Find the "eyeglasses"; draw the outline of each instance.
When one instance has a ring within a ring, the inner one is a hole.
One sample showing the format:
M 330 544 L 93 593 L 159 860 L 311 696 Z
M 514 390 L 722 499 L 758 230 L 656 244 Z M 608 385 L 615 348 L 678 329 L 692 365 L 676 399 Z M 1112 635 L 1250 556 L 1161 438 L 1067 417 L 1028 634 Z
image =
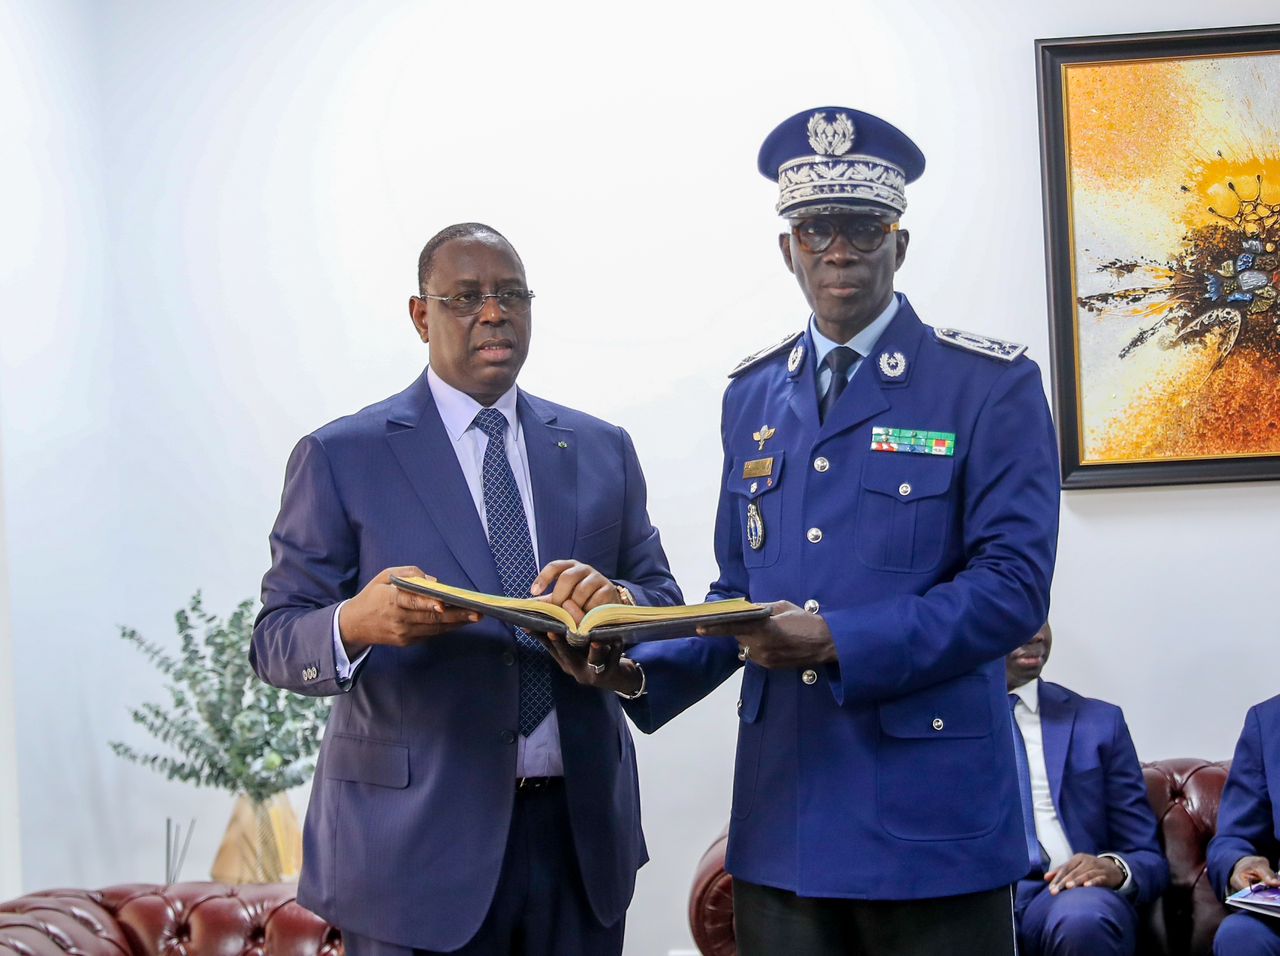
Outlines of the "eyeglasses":
M 492 293 L 482 293 L 471 290 L 461 292 L 451 296 L 444 296 L 422 293 L 416 298 L 440 301 L 453 314 L 463 317 L 474 315 L 481 312 L 487 299 L 495 299 L 502 313 L 522 314 L 530 310 L 530 301 L 536 296 L 531 290 L 507 289 Z
M 874 252 L 882 245 L 886 236 L 899 229 L 899 222 L 885 223 L 877 219 L 860 217 L 852 218 L 838 218 L 824 217 L 803 220 L 792 226 L 792 232 L 805 252 L 812 254 L 822 253 L 832 245 L 838 235 L 842 235 L 853 248 L 864 253 Z

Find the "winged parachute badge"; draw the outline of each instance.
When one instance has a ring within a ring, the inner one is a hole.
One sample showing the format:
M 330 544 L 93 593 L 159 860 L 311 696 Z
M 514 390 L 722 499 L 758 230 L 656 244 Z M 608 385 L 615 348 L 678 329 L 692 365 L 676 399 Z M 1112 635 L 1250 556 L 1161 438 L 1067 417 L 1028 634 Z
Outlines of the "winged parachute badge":
M 852 122 L 845 113 L 837 113 L 833 122 L 827 123 L 825 112 L 817 112 L 810 118 L 807 128 L 809 143 L 817 154 L 829 156 L 841 156 L 852 148 L 855 132 Z
M 754 432 L 752 436 L 754 440 L 758 442 L 758 450 L 763 450 L 766 442 L 775 435 L 775 429 L 764 424 L 759 431 Z

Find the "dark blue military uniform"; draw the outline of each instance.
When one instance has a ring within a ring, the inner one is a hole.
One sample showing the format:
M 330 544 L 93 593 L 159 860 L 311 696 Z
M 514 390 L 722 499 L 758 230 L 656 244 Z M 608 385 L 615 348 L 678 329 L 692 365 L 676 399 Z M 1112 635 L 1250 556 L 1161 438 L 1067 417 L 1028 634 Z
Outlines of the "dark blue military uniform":
M 1038 367 L 1006 343 L 933 330 L 901 298 L 899 310 L 824 422 L 819 423 L 813 350 L 807 331 L 742 370 L 725 392 L 722 420 L 723 465 L 715 544 L 720 573 L 709 598 L 745 596 L 756 601 L 788 600 L 824 617 L 834 638 L 839 665 L 769 670 L 746 662 L 739 705 L 740 728 L 726 869 L 736 878 L 813 897 L 892 900 L 936 898 L 1006 886 L 1025 874 L 1027 864 L 1007 705 L 1003 657 L 1045 623 L 1055 554 L 1059 499 L 1055 438 Z M 648 693 L 628 708 L 641 729 L 652 731 L 713 689 L 741 664 L 732 638 L 696 638 L 641 646 L 631 653 L 646 671 Z

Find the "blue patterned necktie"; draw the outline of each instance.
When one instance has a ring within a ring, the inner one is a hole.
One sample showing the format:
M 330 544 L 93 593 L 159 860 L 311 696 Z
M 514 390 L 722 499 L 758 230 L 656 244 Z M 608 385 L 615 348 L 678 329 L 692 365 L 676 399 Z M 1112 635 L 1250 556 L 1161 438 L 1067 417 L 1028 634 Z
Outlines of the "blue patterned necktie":
M 1029 873 L 1043 870 L 1045 864 L 1044 855 L 1037 837 L 1028 757 L 1024 737 L 1014 715 L 1014 710 L 1019 699 L 1018 695 L 1009 693 L 1010 715 L 1015 752 L 1015 758 L 1021 802 L 1029 869 Z
M 527 598 L 538 571 L 521 496 L 506 454 L 504 440 L 507 424 L 505 416 L 494 408 L 483 408 L 476 415 L 473 424 L 487 436 L 482 468 L 483 496 L 489 543 L 505 596 Z M 553 706 L 550 661 L 546 649 L 522 628 L 515 627 L 519 668 L 519 732 L 527 737 L 545 718 Z

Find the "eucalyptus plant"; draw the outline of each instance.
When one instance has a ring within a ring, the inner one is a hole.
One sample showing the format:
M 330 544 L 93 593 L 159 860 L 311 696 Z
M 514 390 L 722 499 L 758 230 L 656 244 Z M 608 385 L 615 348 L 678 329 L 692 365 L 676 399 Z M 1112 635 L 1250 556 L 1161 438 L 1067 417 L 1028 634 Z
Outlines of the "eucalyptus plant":
M 260 682 L 249 665 L 248 654 L 254 617 L 254 601 L 245 599 L 225 621 L 205 610 L 198 590 L 186 608 L 175 613 L 180 650 L 175 656 L 159 644 L 146 640 L 134 628 L 120 627 L 120 637 L 134 645 L 166 676 L 170 707 L 148 702 L 130 710 L 132 719 L 173 752 L 143 754 L 121 741 L 109 743 L 115 754 L 163 773 L 167 778 L 244 794 L 258 803 L 310 779 L 329 706 L 325 699 L 301 696 Z

